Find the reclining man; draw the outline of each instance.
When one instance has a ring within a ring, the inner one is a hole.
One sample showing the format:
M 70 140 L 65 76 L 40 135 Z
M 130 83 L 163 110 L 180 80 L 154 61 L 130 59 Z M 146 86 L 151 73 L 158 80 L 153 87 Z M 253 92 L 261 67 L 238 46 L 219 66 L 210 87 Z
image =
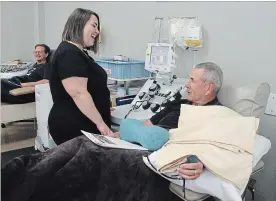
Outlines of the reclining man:
M 150 119 L 144 122 L 144 126 L 155 125 L 166 128 L 177 128 L 180 111 L 181 104 L 200 105 L 222 105 L 216 97 L 222 85 L 223 79 L 223 74 L 220 68 L 215 64 L 211 62 L 205 62 L 207 63 L 202 63 L 195 66 L 190 75 L 190 79 L 186 86 L 188 95 L 187 99 L 177 100 L 172 102 L 164 109 L 150 118 Z M 179 174 L 186 179 L 194 179 L 198 177 L 202 171 L 203 167 L 202 163 L 198 162 L 197 164 L 183 164 L 183 169 L 179 168 Z M 110 135 L 112 137 L 119 138 L 120 134 L 118 132 Z
M 92 143 L 89 139 L 84 136 L 80 136 L 62 144 L 55 148 L 42 153 L 19 157 L 13 160 L 2 169 L 2 196 L 8 200 L 13 196 L 14 200 L 26 201 L 37 200 L 43 201 L 58 200 L 93 200 L 98 201 L 113 200 L 168 201 L 181 200 L 169 191 L 169 182 L 148 168 L 143 162 L 142 157 L 151 153 L 146 151 L 103 148 Z M 216 96 L 221 87 L 223 79 L 223 73 L 217 65 L 210 62 L 199 64 L 192 70 L 187 88 L 188 94 L 188 100 L 176 101 L 157 114 L 144 124 L 147 125 L 153 124 L 176 128 L 180 112 L 180 104 L 207 105 L 221 105 Z M 198 178 L 203 171 L 203 164 L 200 162 L 192 164 L 182 164 L 179 168 L 179 174 L 187 180 Z
M 33 102 L 35 101 L 35 97 L 34 93 L 16 96 L 11 95 L 9 92 L 14 89 L 34 86 L 40 84 L 48 83 L 50 68 L 48 61 L 50 50 L 50 49 L 47 45 L 43 44 L 37 44 L 35 47 L 34 54 L 36 61 L 32 69 L 30 69 L 28 73 L 26 75 L 20 76 L 16 76 L 9 79 L 1 79 L 1 102 L 4 102 L 14 104 L 19 104 L 24 103 Z

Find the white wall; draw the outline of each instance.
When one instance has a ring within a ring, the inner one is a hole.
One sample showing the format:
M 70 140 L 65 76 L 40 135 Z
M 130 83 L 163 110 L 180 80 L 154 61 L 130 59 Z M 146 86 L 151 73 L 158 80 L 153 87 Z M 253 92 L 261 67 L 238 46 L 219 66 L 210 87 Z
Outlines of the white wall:
M 276 81 L 273 76 L 267 76 L 273 74 L 276 64 L 274 46 L 276 43 L 276 27 L 271 24 L 276 20 L 275 2 L 65 2 L 45 2 L 45 28 L 47 31 L 45 38 L 47 43 L 53 47 L 55 47 L 59 44 L 63 28 L 66 20 L 69 15 L 75 8 L 80 7 L 88 8 L 96 11 L 100 14 L 104 35 L 104 47 L 102 52 L 102 56 L 112 56 L 116 54 L 124 54 L 128 56 L 143 59 L 146 45 L 151 39 L 153 34 L 154 20 L 154 16 L 198 16 L 204 27 L 204 37 L 205 47 L 201 49 L 197 56 L 197 62 L 211 60 L 219 64 L 225 73 L 226 80 L 237 79 L 244 82 L 261 81 L 266 81 L 270 83 L 273 91 L 276 91 Z M 190 54 L 181 52 L 182 61 L 178 63 L 178 74 L 184 76 L 190 71 L 192 63 L 192 58 Z
M 9 60 L 20 59 L 27 61 L 33 61 L 33 56 L 32 52 L 34 48 L 34 19 L 35 19 L 33 6 L 34 2 L 1 2 L 1 8 L 2 6 L 1 13 L 1 63 Z
M 34 15 L 34 40 L 35 44 L 41 43 L 45 43 L 45 17 L 44 6 L 44 2 L 40 2 L 40 1 L 38 2 L 32 2 L 34 3 L 33 7 Z

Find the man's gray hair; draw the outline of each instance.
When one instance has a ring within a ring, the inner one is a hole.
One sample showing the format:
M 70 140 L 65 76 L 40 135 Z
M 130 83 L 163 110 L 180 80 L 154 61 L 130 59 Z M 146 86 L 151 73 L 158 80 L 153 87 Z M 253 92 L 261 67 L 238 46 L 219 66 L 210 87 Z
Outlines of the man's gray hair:
M 218 93 L 222 86 L 223 80 L 223 73 L 219 66 L 216 64 L 212 62 L 203 62 L 198 64 L 193 68 L 204 69 L 204 78 L 206 82 L 212 83 L 215 85 L 215 89 L 214 90 L 215 94 L 219 94 Z

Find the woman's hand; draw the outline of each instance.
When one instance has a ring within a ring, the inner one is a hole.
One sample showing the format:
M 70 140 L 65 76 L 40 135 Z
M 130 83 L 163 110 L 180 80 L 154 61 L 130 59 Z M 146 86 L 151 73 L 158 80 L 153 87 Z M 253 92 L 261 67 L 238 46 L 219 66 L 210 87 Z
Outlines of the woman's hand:
M 187 180 L 191 180 L 195 179 L 199 177 L 203 171 L 203 166 L 202 162 L 198 161 L 197 163 L 187 163 L 187 159 L 185 159 L 181 165 L 179 167 L 177 171 L 180 176 Z
M 112 135 L 113 133 L 110 129 L 105 123 L 106 122 L 102 121 L 98 124 L 97 123 L 97 127 L 101 134 L 104 135 Z
M 110 137 L 116 138 L 120 138 L 120 133 L 119 132 L 116 132 L 111 134 L 107 135 Z

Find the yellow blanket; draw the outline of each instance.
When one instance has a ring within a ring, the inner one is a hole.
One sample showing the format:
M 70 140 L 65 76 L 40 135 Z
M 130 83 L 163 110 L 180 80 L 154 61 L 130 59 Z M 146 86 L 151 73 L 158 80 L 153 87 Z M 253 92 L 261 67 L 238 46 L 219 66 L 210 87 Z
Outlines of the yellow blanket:
M 248 181 L 252 170 L 253 150 L 255 134 L 256 134 L 259 123 L 259 119 L 252 117 L 244 117 L 229 108 L 222 106 L 203 106 L 181 105 L 181 112 L 178 124 L 178 128 L 170 130 L 170 139 L 161 149 L 156 152 L 156 164 L 159 171 L 164 173 L 174 171 L 181 163 L 183 159 L 190 155 L 196 155 L 208 170 L 233 184 L 240 189 L 244 187 Z

